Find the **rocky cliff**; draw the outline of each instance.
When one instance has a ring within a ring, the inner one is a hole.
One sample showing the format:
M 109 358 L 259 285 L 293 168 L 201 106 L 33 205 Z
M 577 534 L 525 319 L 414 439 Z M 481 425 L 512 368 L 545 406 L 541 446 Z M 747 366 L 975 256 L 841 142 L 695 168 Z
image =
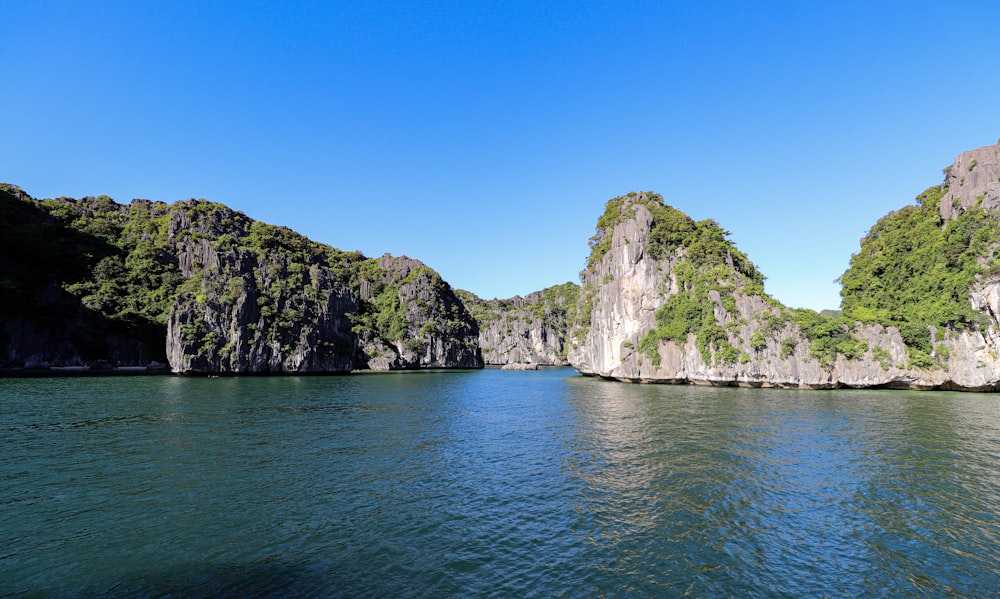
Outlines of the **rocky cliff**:
M 292 231 L 253 220 L 220 204 L 195 199 L 170 205 L 140 200 L 122 206 L 105 197 L 36 201 L 12 185 L 0 187 L 0 205 L 4 218 L 0 239 L 6 254 L 33 257 L 23 263 L 9 261 L 0 268 L 0 286 L 8 293 L 0 308 L 0 367 L 138 365 L 167 361 L 174 372 L 245 374 L 345 372 L 361 369 L 482 368 L 477 325 L 448 285 L 431 269 L 415 260 L 385 256 L 377 260 L 316 243 Z
M 916 202 L 884 216 L 869 231 L 842 278 L 842 312 L 831 316 L 787 308 L 765 294 L 762 275 L 713 220 L 695 222 L 653 193 L 632 193 L 609 201 L 590 242 L 591 253 L 579 287 L 569 283 L 510 300 L 482 300 L 466 292 L 456 292 L 426 265 L 405 257 L 368 258 L 311 241 L 287 229 L 255 221 L 224 206 L 200 200 L 168 204 L 139 200 L 121 206 L 105 196 L 36 200 L 12 185 L 0 184 L 0 278 L 0 368 L 168 364 L 174 372 L 221 373 L 306 373 L 423 368 L 476 368 L 488 364 L 571 364 L 585 374 L 630 381 L 817 388 L 878 386 L 921 389 L 1000 390 L 1000 145 L 964 152 L 945 172 L 945 182 L 920 194 Z
M 355 368 L 379 370 L 411 368 L 482 368 L 483 362 L 478 342 L 479 334 L 478 324 L 452 289 L 436 272 L 421 262 L 405 257 L 393 257 L 387 254 L 375 261 L 369 261 L 362 270 L 359 280 L 359 294 L 362 308 L 357 316 L 355 330 L 360 334 Z
M 964 152 L 957 157 L 953 165 L 945 169 L 945 180 L 943 187 L 947 190 L 941 201 L 940 212 L 942 219 L 953 220 L 962 213 L 975 206 L 988 210 L 1000 210 L 1000 145 L 994 145 Z
M 961 155 L 943 184 L 920 195 L 917 204 L 888 215 L 873 227 L 844 277 L 844 315 L 829 318 L 811 311 L 789 309 L 764 293 L 762 276 L 714 221 L 695 222 L 650 193 L 633 193 L 610 201 L 591 241 L 592 252 L 583 276 L 578 319 L 571 334 L 570 363 L 582 373 L 627 381 L 814 388 L 879 387 L 930 389 L 995 390 L 1000 384 L 1000 340 L 997 316 L 1000 312 L 1000 268 L 995 257 L 1000 235 L 1000 214 L 986 203 L 995 193 L 997 147 L 988 147 Z M 979 169 L 988 176 L 967 179 L 955 190 L 955 171 L 974 172 Z
M 347 253 L 313 242 L 289 230 L 257 222 L 217 204 L 194 202 L 174 211 L 167 229 L 168 244 L 176 248 L 181 273 L 185 278 L 170 313 L 167 337 L 168 357 L 174 372 L 299 373 L 432 368 L 482 368 L 476 323 L 440 275 L 419 261 L 386 255 L 372 260 L 355 253 Z
M 167 246 L 173 248 L 183 279 L 169 314 L 166 339 L 168 359 L 174 372 L 237 373 L 338 372 L 352 371 L 356 345 L 350 316 L 358 310 L 358 299 L 334 268 L 337 253 L 284 230 L 257 223 L 228 208 L 206 202 L 192 201 L 178 204 L 170 214 L 167 229 Z
M 166 213 L 166 205 L 140 201 L 123 207 L 104 197 L 75 200 L 64 198 L 37 201 L 15 186 L 0 183 L 0 277 L 0 368 L 39 368 L 61 366 L 108 368 L 118 364 L 160 366 L 165 362 L 164 341 L 165 316 L 158 318 L 170 306 L 164 295 L 171 293 L 179 276 L 173 268 L 153 251 L 146 225 Z
M 532 364 L 539 365 L 567 365 L 568 337 L 569 322 L 575 319 L 575 310 L 579 295 L 579 286 L 569 282 L 529 294 L 506 299 L 483 300 L 467 292 L 461 292 L 462 299 L 479 324 L 479 343 L 485 363 L 491 365 Z

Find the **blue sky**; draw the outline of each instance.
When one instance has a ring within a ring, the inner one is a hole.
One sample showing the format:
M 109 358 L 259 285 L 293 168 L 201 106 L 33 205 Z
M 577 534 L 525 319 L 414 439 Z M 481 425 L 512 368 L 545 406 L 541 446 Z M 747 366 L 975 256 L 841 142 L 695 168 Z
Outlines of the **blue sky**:
M 1000 129 L 1000 3 L 982 2 L 257 2 L 1 1 L 0 73 L 7 86 L 0 99 L 0 180 L 17 184 L 36 197 L 108 195 L 123 203 L 137 197 L 167 201 L 198 197 L 221 202 L 261 220 L 290 227 L 319 241 L 374 257 L 386 252 L 424 260 L 453 285 L 487 297 L 506 297 L 577 279 L 588 252 L 587 241 L 607 200 L 630 191 L 653 190 L 696 219 L 715 218 L 767 276 L 766 290 L 787 305 L 819 309 L 839 306 L 838 277 L 874 220 L 942 180 L 941 170 L 961 151 L 998 142 Z

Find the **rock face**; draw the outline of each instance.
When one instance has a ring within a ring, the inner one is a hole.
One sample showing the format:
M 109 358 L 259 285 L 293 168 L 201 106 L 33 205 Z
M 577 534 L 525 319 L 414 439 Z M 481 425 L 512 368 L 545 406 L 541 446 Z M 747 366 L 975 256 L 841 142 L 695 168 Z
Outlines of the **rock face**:
M 0 183 L 0 253 L 18 258 L 0 261 L 0 368 L 64 366 L 136 366 L 168 361 L 173 372 L 235 374 L 264 373 L 335 373 L 366 369 L 479 368 L 485 363 L 503 365 L 573 364 L 581 373 L 628 381 L 815 388 L 886 387 L 921 389 L 1000 390 L 1000 145 L 964 152 L 946 172 L 945 182 L 917 197 L 917 203 L 886 215 L 873 226 L 842 278 L 843 314 L 831 316 L 787 308 L 764 293 L 763 277 L 714 220 L 696 222 L 650 193 L 634 193 L 611 200 L 600 218 L 580 287 L 569 283 L 508 300 L 485 300 L 454 290 L 426 265 L 403 256 L 373 259 L 313 242 L 287 229 L 261 223 L 219 204 L 196 200 L 172 204 L 139 200 L 122 206 L 105 197 L 36 201 L 16 187 Z
M 358 302 L 348 286 L 327 263 L 315 257 L 312 263 L 296 261 L 294 256 L 278 247 L 260 252 L 239 247 L 234 241 L 249 235 L 250 220 L 226 208 L 209 206 L 209 212 L 198 211 L 196 202 L 193 210 L 172 211 L 167 230 L 168 244 L 174 247 L 181 274 L 187 281 L 171 307 L 166 342 L 169 363 L 175 372 L 225 373 L 271 373 L 346 372 L 352 370 L 356 344 L 349 315 L 357 312 Z
M 92 367 L 101 369 L 122 365 L 161 367 L 165 359 L 163 325 L 150 318 L 150 310 L 157 311 L 156 300 L 141 303 L 133 289 L 144 276 L 150 287 L 170 289 L 170 270 L 148 265 L 141 226 L 128 227 L 123 223 L 139 224 L 166 212 L 166 205 L 140 201 L 124 207 L 102 197 L 74 200 L 66 198 L 37 201 L 15 186 L 0 183 L 0 275 L 0 368 Z
M 539 370 L 539 365 L 535 363 L 510 363 L 502 366 L 501 370 L 531 371 Z
M 387 370 L 421 368 L 481 368 L 483 364 L 478 342 L 479 328 L 476 322 L 448 284 L 434 271 L 421 262 L 405 257 L 393 257 L 387 254 L 377 260 L 377 267 L 367 270 L 360 283 L 360 298 L 367 307 L 375 304 L 384 307 L 380 317 L 366 322 L 367 326 L 361 332 L 355 359 L 355 369 Z
M 6 297 L 0 305 L 0 368 L 67 366 L 133 366 L 168 361 L 173 372 L 215 374 L 286 373 L 337 373 L 363 369 L 482 368 L 477 324 L 447 283 L 435 271 L 415 260 L 385 256 L 377 260 L 316 243 L 285 228 L 264 224 L 219 204 L 198 200 L 168 204 L 140 200 L 121 206 L 107 197 L 37 201 L 13 186 L 0 184 L 0 242 L 7 255 L 34 255 L 34 263 L 6 262 L 0 266 L 0 289 Z
M 531 364 L 536 365 L 567 365 L 568 335 L 569 321 L 573 318 L 579 295 L 579 286 L 573 283 L 565 283 L 523 296 L 502 300 L 483 300 L 466 291 L 460 295 L 479 324 L 479 343 L 485 363 L 491 365 Z
M 174 372 L 229 373 L 307 373 L 430 368 L 482 368 L 476 324 L 449 287 L 436 272 L 416 260 L 387 256 L 372 261 L 357 254 L 346 254 L 312 242 L 288 230 L 253 222 L 226 208 L 213 204 L 206 213 L 187 209 L 174 213 L 168 228 L 168 237 L 177 249 L 181 272 L 187 279 L 172 308 L 167 333 L 168 358 Z M 253 243 L 254 249 L 239 245 L 239 240 L 256 237 L 266 241 Z
M 980 316 L 978 325 L 961 329 L 929 328 L 932 356 L 919 363 L 896 327 L 841 318 L 828 319 L 810 311 L 790 310 L 763 293 L 763 278 L 711 220 L 695 223 L 651 193 L 632 194 L 611 200 L 591 242 L 592 254 L 582 278 L 581 300 L 569 350 L 569 362 L 583 374 L 627 381 L 802 388 L 881 387 L 920 389 L 995 390 L 1000 386 L 1000 322 L 1000 278 L 981 277 L 969 290 L 968 300 Z M 957 208 L 969 197 L 990 196 L 996 176 L 991 175 L 976 189 L 967 178 L 963 192 L 952 194 Z M 979 155 L 976 167 L 986 173 L 997 153 L 990 148 L 963 155 L 951 172 L 967 167 Z
M 941 202 L 940 213 L 943 219 L 952 220 L 971 207 L 978 205 L 987 210 L 994 210 L 1000 208 L 1000 145 L 982 147 L 959 154 L 952 166 L 945 170 L 946 175 L 945 184 L 947 191 Z

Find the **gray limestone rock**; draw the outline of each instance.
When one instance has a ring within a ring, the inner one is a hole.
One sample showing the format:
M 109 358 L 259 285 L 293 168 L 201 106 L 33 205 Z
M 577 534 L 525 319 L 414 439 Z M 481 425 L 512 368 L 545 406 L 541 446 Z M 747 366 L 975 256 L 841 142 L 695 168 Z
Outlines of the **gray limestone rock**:
M 171 309 L 167 332 L 167 355 L 174 372 L 228 374 L 346 372 L 352 369 L 355 343 L 349 315 L 357 311 L 357 299 L 333 269 L 318 263 L 309 265 L 294 262 L 287 253 L 276 250 L 259 253 L 218 239 L 225 235 L 239 239 L 249 227 L 238 214 L 227 209 L 218 209 L 201 218 L 197 211 L 174 211 L 168 226 L 168 238 L 176 249 L 178 262 L 186 280 Z
M 823 359 L 812 350 L 810 340 L 792 312 L 767 295 L 734 267 L 735 250 L 692 275 L 693 253 L 702 250 L 680 244 L 664 252 L 651 209 L 663 204 L 654 194 L 641 193 L 613 199 L 602 222 L 612 223 L 591 240 L 595 250 L 584 274 L 578 318 L 571 341 L 568 360 L 580 373 L 624 381 L 802 388 L 875 387 L 929 389 L 996 390 L 1000 377 L 998 318 L 1000 311 L 1000 280 L 983 283 L 970 290 L 971 305 L 982 311 L 989 324 L 982 330 L 936 331 L 935 345 L 941 352 L 941 367 L 928 370 L 908 367 L 907 349 L 896 328 L 856 323 L 851 336 L 854 355 Z M 694 309 L 708 315 L 699 325 L 702 329 L 677 339 L 657 337 L 657 314 L 674 295 L 687 292 L 698 277 L 711 289 Z
M 950 221 L 969 208 L 978 205 L 985 209 L 1000 209 L 1000 145 L 992 145 L 964 152 L 958 156 L 952 166 L 945 170 L 946 177 L 944 184 L 948 189 L 941 201 L 940 213 L 943 219 Z
M 320 373 L 427 368 L 482 368 L 476 324 L 440 275 L 419 261 L 386 255 L 377 260 L 341 253 L 284 229 L 256 223 L 236 212 L 214 204 L 200 211 L 198 201 L 172 214 L 167 228 L 168 242 L 175 248 L 177 261 L 187 282 L 182 285 L 170 313 L 167 335 L 167 355 L 174 372 L 235 374 L 252 373 Z M 254 243 L 242 243 L 257 234 Z
M 377 260 L 375 265 L 364 272 L 360 280 L 359 295 L 362 305 L 361 326 L 355 328 L 360 332 L 355 361 L 355 369 L 388 370 L 426 368 L 483 368 L 483 363 L 478 340 L 478 326 L 454 291 L 435 271 L 419 261 L 404 256 L 394 257 L 387 254 Z M 373 319 L 366 317 L 366 312 L 379 311 Z
M 468 292 L 461 292 L 461 297 L 479 323 L 479 343 L 485 363 L 491 365 L 526 364 L 545 365 L 568 365 L 566 354 L 569 322 L 573 317 L 579 293 L 579 286 L 573 283 L 565 283 L 523 296 L 506 299 L 483 300 Z

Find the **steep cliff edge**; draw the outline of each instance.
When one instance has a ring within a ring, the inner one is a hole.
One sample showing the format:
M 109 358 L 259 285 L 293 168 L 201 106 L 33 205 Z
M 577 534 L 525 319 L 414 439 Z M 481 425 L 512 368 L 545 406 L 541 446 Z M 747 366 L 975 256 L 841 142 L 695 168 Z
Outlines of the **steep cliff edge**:
M 174 372 L 227 373 L 273 373 L 346 372 L 352 370 L 356 344 L 349 315 L 356 312 L 359 304 L 344 278 L 351 262 L 361 259 L 309 241 L 286 229 L 254 221 L 244 215 L 217 204 L 193 200 L 174 205 L 167 224 L 166 244 L 174 250 L 183 280 L 169 314 L 166 341 L 169 362 Z
M 168 242 L 175 247 L 182 274 L 186 279 L 171 310 L 167 336 L 168 355 L 172 369 L 178 372 L 243 373 L 302 373 L 433 368 L 482 368 L 476 323 L 439 274 L 416 260 L 386 256 L 371 260 L 355 252 L 343 252 L 312 241 L 288 229 L 260 223 L 218 204 L 191 202 L 174 211 L 168 227 Z
M 714 221 L 695 222 L 651 193 L 631 194 L 610 200 L 591 241 L 591 255 L 583 275 L 578 318 L 571 335 L 570 363 L 584 374 L 630 381 L 814 388 L 859 387 L 929 388 L 992 390 L 1000 383 L 998 320 L 1000 312 L 1000 273 L 995 256 L 1000 234 L 997 211 L 984 207 L 985 199 L 967 205 L 958 199 L 952 220 L 943 219 L 940 199 L 952 191 L 950 179 L 919 196 L 918 203 L 886 216 L 873 227 L 844 277 L 844 315 L 829 318 L 808 310 L 790 310 L 763 292 L 763 277 Z M 969 164 L 986 165 L 996 151 L 991 147 L 964 154 Z M 991 180 L 983 177 L 984 189 L 970 188 L 974 198 L 988 197 Z
M 569 322 L 575 320 L 575 311 L 579 296 L 579 286 L 570 282 L 522 296 L 505 299 L 483 300 L 468 292 L 460 292 L 460 297 L 480 325 L 479 341 L 484 362 L 490 365 L 524 364 L 547 365 L 567 365 L 568 338 Z
M 483 362 L 478 342 L 479 326 L 450 285 L 441 279 L 438 273 L 421 262 L 405 257 L 394 257 L 387 254 L 378 259 L 365 261 L 357 276 L 361 307 L 355 319 L 355 331 L 360 335 L 355 368 L 378 370 L 418 368 L 482 368 Z
M 159 368 L 165 360 L 164 339 L 167 312 L 180 276 L 171 258 L 158 246 L 156 224 L 167 214 L 166 204 L 138 200 L 124 207 L 103 196 L 75 200 L 67 198 L 35 200 L 14 185 L 0 184 L 0 277 L 0 368 L 43 368 L 48 366 L 109 367 L 116 365 L 148 365 Z
M 993 210 L 1000 209 L 1000 144 L 992 146 L 987 146 L 964 152 L 957 157 L 952 166 L 944 169 L 946 178 L 943 186 L 946 192 L 941 202 L 940 211 L 941 217 L 946 220 L 953 220 L 969 208 L 978 206 L 985 210 Z
M 139 365 L 167 361 L 174 372 L 241 374 L 346 372 L 360 369 L 481 368 L 477 324 L 447 284 L 431 268 L 407 258 L 368 259 L 356 252 L 344 252 L 312 241 L 288 229 L 259 222 L 217 203 L 195 200 L 168 204 L 137 199 L 125 206 L 106 198 L 36 200 L 12 185 L 0 186 L 0 205 L 4 218 L 0 238 L 8 256 L 27 256 L 26 261 L 5 261 L 0 270 L 0 285 L 6 296 L 0 304 L 0 368 Z

